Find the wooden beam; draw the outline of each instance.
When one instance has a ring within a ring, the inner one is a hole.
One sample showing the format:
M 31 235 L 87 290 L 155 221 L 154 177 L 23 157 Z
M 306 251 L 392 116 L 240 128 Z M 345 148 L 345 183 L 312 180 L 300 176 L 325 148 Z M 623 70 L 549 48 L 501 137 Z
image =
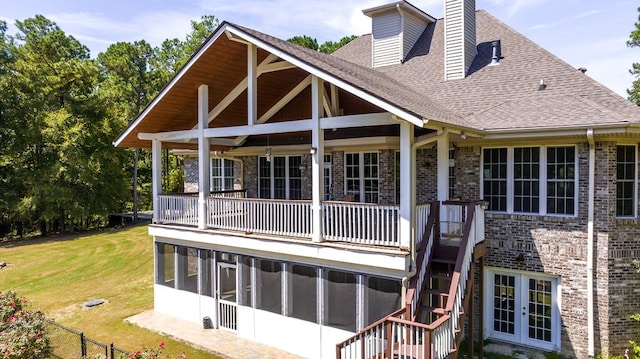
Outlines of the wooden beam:
M 248 79 L 246 76 L 235 88 L 231 90 L 228 95 L 214 107 L 209 113 L 208 117 L 208 121 L 210 122 L 221 113 L 247 88 L 248 84 Z M 261 68 L 267 65 L 276 59 L 277 59 L 277 56 L 271 54 L 261 62 L 257 69 L 257 76 L 259 77 L 261 74 Z
M 257 121 L 260 124 L 267 122 L 269 119 L 279 111 L 287 104 L 307 87 L 311 84 L 311 76 L 309 75 L 291 90 L 282 98 L 261 116 Z M 239 146 L 245 141 L 248 136 L 240 136 L 235 139 L 235 146 Z
M 331 97 L 330 95 L 331 102 L 332 114 L 333 112 L 335 117 L 340 115 L 339 98 L 338 88 L 332 83 L 331 82 L 330 87 Z
M 384 112 L 386 113 L 379 113 L 355 115 L 340 116 L 323 118 L 321 120 L 321 128 L 326 129 L 355 127 L 374 126 L 399 124 L 400 122 L 394 120 L 392 114 Z
M 284 133 L 306 131 L 310 131 L 312 128 L 311 120 L 300 120 L 271 123 L 256 125 L 252 127 L 248 126 L 238 126 L 215 128 L 209 128 L 205 130 L 205 137 L 227 137 L 247 135 L 247 136 L 256 135 L 261 135 L 279 133 Z
M 323 85 L 322 90 L 322 95 L 323 93 L 322 100 L 322 107 L 326 113 L 327 117 L 333 117 L 337 115 L 333 110 L 330 103 L 329 102 L 329 95 Z

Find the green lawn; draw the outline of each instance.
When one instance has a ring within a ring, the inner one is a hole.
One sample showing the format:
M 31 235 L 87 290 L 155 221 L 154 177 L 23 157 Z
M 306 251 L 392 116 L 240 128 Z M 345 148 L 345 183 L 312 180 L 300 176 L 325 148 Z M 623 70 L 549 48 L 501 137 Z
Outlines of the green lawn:
M 189 359 L 212 358 L 211 354 L 172 340 L 166 337 L 124 322 L 125 318 L 153 308 L 153 253 L 152 238 L 148 235 L 146 226 L 136 226 L 123 229 L 105 231 L 94 234 L 52 237 L 48 238 L 5 243 L 0 244 L 0 262 L 7 262 L 8 266 L 0 270 L 0 290 L 14 289 L 31 302 L 32 308 L 43 311 L 46 315 L 61 324 L 83 332 L 88 337 L 106 344 L 113 342 L 116 346 L 126 350 L 133 351 L 146 347 L 157 347 L 162 341 L 166 344 L 164 353 L 175 355 L 186 352 Z M 91 308 L 83 308 L 82 304 L 93 299 L 106 299 L 106 304 Z

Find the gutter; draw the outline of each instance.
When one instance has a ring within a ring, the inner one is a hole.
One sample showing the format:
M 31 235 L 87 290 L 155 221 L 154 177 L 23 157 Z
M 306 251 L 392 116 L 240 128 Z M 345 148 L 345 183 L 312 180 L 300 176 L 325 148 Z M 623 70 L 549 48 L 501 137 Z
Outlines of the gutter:
M 594 281 L 593 277 L 594 261 L 594 208 L 595 186 L 595 151 L 594 132 L 592 128 L 587 128 L 586 135 L 589 145 L 589 166 L 588 211 L 588 222 L 587 245 L 587 308 L 588 342 L 588 352 L 589 358 L 593 358 L 595 354 L 594 316 Z

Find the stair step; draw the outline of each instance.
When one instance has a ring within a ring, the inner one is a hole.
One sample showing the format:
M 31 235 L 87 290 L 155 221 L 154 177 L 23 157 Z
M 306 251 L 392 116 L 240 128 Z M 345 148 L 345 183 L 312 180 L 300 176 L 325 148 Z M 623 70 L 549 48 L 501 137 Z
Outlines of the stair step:
M 443 315 L 445 314 L 445 310 L 444 308 L 425 306 L 423 305 L 420 307 L 423 312 L 427 312 L 434 313 L 438 315 Z
M 455 258 L 439 257 L 434 256 L 432 259 L 432 263 L 452 264 L 456 264 L 456 260 Z
M 448 290 L 446 290 L 435 288 L 426 288 L 422 291 L 425 293 L 434 295 L 447 296 L 449 295 Z
M 450 281 L 451 279 L 451 275 L 448 273 L 428 273 L 427 276 L 428 277 L 432 279 L 441 280 L 445 280 Z

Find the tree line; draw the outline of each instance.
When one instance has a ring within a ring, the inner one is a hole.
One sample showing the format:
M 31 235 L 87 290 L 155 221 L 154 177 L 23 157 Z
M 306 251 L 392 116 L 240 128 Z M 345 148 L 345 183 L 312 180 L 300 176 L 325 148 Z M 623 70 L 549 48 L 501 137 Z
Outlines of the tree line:
M 16 21 L 17 33 L 9 35 L 6 21 L 0 22 L 0 238 L 7 237 L 70 231 L 102 225 L 109 214 L 150 209 L 152 202 L 150 153 L 145 150 L 114 148 L 112 141 L 187 61 L 219 24 L 216 16 L 206 15 L 191 23 L 191 30 L 183 39 L 171 38 L 154 47 L 144 40 L 115 43 L 92 59 L 88 47 L 66 33 L 55 23 L 43 16 L 37 15 L 22 21 Z M 166 192 L 180 191 L 183 183 L 179 160 L 165 151 L 163 162 L 163 187 Z M 305 36 L 295 36 L 290 41 L 320 51 L 331 52 L 356 37 L 346 37 L 336 43 L 326 42 L 320 47 L 315 39 Z

